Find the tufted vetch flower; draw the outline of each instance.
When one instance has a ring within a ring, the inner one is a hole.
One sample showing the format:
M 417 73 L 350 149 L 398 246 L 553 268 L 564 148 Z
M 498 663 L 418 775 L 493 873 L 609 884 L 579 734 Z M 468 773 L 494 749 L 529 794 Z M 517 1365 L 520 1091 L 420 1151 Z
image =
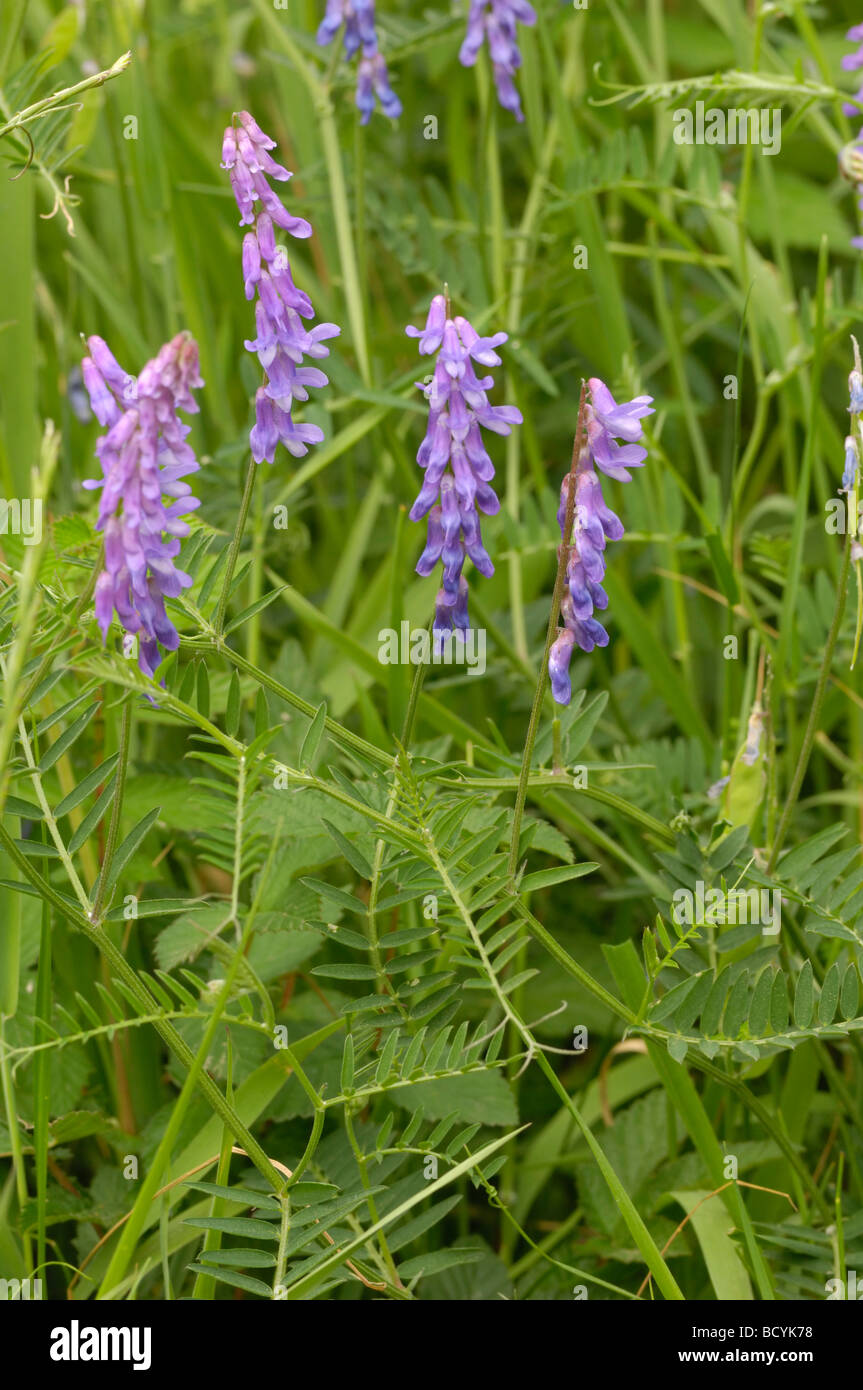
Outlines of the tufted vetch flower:
M 327 0 L 325 17 L 317 31 L 317 42 L 323 46 L 331 42 L 344 24 L 344 44 L 347 57 L 352 58 L 360 47 L 369 48 L 376 47 L 374 0 Z
M 857 45 L 856 51 L 842 57 L 841 64 L 842 69 L 847 72 L 859 71 L 863 66 L 863 23 L 850 27 L 846 34 L 846 40 Z M 859 118 L 863 117 L 863 110 L 860 105 L 846 101 L 843 105 L 843 112 L 846 116 Z M 863 102 L 863 84 L 855 94 L 857 103 Z
M 863 130 L 855 140 L 843 147 L 839 155 L 839 166 L 842 173 L 855 187 L 858 198 L 858 208 L 863 212 Z M 855 51 L 844 56 L 840 62 L 844 71 L 856 72 L 863 68 L 863 23 L 851 27 L 847 32 L 846 39 L 857 45 Z M 863 118 L 863 107 L 858 103 L 863 103 L 863 84 L 855 94 L 855 102 L 843 102 L 843 113 L 850 118 Z M 851 238 L 851 245 L 858 249 L 863 249 L 863 235 Z
M 178 596 L 193 580 L 173 563 L 190 528 L 183 518 L 200 504 L 183 478 L 200 467 L 186 439 L 190 427 L 179 420 L 177 410 L 195 414 L 199 408 L 190 393 L 201 386 L 197 344 L 183 332 L 166 344 L 136 378 L 123 371 L 105 342 L 95 335 L 87 340 L 89 354 L 82 363 L 82 372 L 95 416 L 106 430 L 96 445 L 104 477 L 83 483 L 86 489 L 101 489 L 97 529 L 104 533 L 105 567 L 96 581 L 95 614 L 105 641 L 114 612 L 127 633 L 137 636 L 139 668 L 152 677 L 161 660 L 160 645 L 170 651 L 179 647 L 179 636 L 165 609 L 165 598 Z
M 517 37 L 517 24 L 535 25 L 537 15 L 528 0 L 471 0 L 466 35 L 460 50 L 460 62 L 465 66 L 474 66 L 484 40 L 488 43 L 494 78 L 500 104 L 514 115 L 519 122 L 523 120 L 520 99 L 513 79 L 522 62 Z
M 642 466 L 648 453 L 640 443 L 643 417 L 653 413 L 652 397 L 640 396 L 618 405 L 607 386 L 596 377 L 589 380 L 590 400 L 585 404 L 583 443 L 573 467 L 563 480 L 557 518 L 566 555 L 566 584 L 559 611 L 564 626 L 550 648 L 548 667 L 554 701 L 566 705 L 571 700 L 570 663 L 575 646 L 586 652 L 609 643 L 608 632 L 593 613 L 607 609 L 608 598 L 602 584 L 605 573 L 605 553 L 607 542 L 622 539 L 625 527 L 604 501 L 600 473 L 622 482 L 631 480 L 630 468 Z M 571 501 L 572 533 L 566 534 Z
M 385 115 L 394 119 L 401 115 L 402 109 L 401 101 L 391 87 L 386 62 L 379 50 L 375 22 L 375 0 L 327 0 L 326 14 L 318 29 L 317 42 L 321 45 L 330 44 L 344 25 L 343 39 L 346 57 L 350 60 L 361 49 L 362 54 L 357 71 L 356 103 L 363 126 L 368 123 L 374 110 L 376 96 Z
M 361 124 L 367 124 L 373 114 L 376 97 L 380 104 L 383 114 L 395 120 L 402 112 L 401 101 L 391 87 L 386 63 L 380 51 L 368 56 L 364 56 L 359 63 L 357 73 L 356 104 L 361 114 Z
M 290 214 L 267 180 L 286 182 L 293 176 L 269 155 L 276 143 L 262 131 L 248 111 L 238 113 L 239 126 L 228 127 L 223 138 L 223 167 L 227 169 L 240 214 L 240 225 L 250 227 L 243 240 L 242 270 L 246 299 L 256 298 L 255 313 L 256 337 L 245 341 L 246 350 L 256 355 L 267 377 L 255 397 L 256 422 L 249 437 L 254 460 L 273 462 L 279 442 L 296 458 L 308 453 L 308 446 L 323 441 L 323 431 L 314 424 L 297 425 L 291 416 L 294 401 L 308 401 L 308 390 L 328 385 L 328 377 L 317 367 L 302 366 L 304 358 L 324 359 L 330 351 L 323 342 L 341 332 L 338 326 L 327 322 L 310 328 L 303 322 L 315 318 L 310 297 L 295 285 L 287 252 L 276 240 L 276 228 L 299 240 L 310 237 L 313 231 L 307 220 Z
M 424 328 L 407 327 L 407 335 L 418 339 L 421 355 L 436 355 L 435 369 L 425 383 L 417 383 L 430 405 L 427 429 L 416 458 L 425 475 L 423 484 L 408 516 L 415 522 L 428 515 L 427 543 L 416 567 L 418 573 L 428 577 L 440 561 L 442 568 L 442 585 L 436 600 L 434 631 L 437 639 L 454 630 L 461 635 L 469 628 L 467 581 L 462 572 L 466 556 L 483 575 L 490 577 L 495 570 L 481 538 L 479 514 L 494 515 L 501 505 L 490 484 L 495 471 L 482 439 L 483 428 L 505 436 L 523 418 L 514 406 L 491 406 L 486 393 L 494 385 L 492 375 L 477 376 L 475 364 L 483 368 L 501 364 L 495 349 L 508 339 L 505 332 L 482 338 L 463 316 L 450 317 L 447 298 L 442 294 L 433 298 Z

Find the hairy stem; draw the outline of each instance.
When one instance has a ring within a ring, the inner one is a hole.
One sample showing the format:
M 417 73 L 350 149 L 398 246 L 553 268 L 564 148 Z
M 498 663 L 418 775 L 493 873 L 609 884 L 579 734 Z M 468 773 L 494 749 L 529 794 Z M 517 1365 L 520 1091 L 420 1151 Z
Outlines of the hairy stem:
M 229 595 L 251 501 L 257 468 L 256 460 L 252 456 L 249 463 L 239 512 L 231 543 L 214 622 L 215 633 L 220 637 L 223 631 Z
M 582 382 L 579 404 L 578 419 L 571 464 L 563 534 L 564 539 L 559 549 L 558 565 L 544 653 L 538 676 L 530 717 L 516 796 L 508 870 L 511 879 L 515 878 L 517 872 L 520 834 L 533 753 L 541 714 L 550 652 L 556 636 L 560 607 L 564 592 L 575 512 L 575 474 L 584 442 L 585 420 L 586 384 Z
M 124 702 L 120 736 L 119 758 L 116 773 L 116 783 L 111 815 L 103 860 L 99 876 L 95 900 L 91 916 L 94 923 L 101 923 L 103 910 L 105 904 L 110 870 L 117 844 L 122 813 L 123 794 L 126 780 L 131 734 L 131 696 L 127 696 Z

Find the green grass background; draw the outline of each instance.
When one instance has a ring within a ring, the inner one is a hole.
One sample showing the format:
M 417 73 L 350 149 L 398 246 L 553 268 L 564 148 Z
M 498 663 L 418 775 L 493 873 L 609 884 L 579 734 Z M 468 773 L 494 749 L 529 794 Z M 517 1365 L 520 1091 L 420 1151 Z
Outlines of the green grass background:
M 390 756 L 408 705 L 411 671 L 377 662 L 379 629 L 429 622 L 436 583 L 413 574 L 424 530 L 405 517 L 418 488 L 424 364 L 404 332 L 442 288 L 480 331 L 509 333 L 493 399 L 519 405 L 525 425 L 493 447 L 502 512 L 482 524 L 496 575 L 471 580 L 472 618 L 489 632 L 489 672 L 430 671 L 418 706 L 417 749 L 434 760 L 503 767 L 497 805 L 510 806 L 544 642 L 557 556 L 556 497 L 570 454 L 582 377 L 601 376 L 620 399 L 649 391 L 648 463 L 627 486 L 604 485 L 628 535 L 609 549 L 610 646 L 572 663 L 584 704 L 564 719 L 565 749 L 613 799 L 602 803 L 550 785 L 530 799 L 528 816 L 544 818 L 528 867 L 575 859 L 600 866 L 588 880 L 538 887 L 530 908 L 573 959 L 636 1013 L 641 1005 L 631 950 L 665 904 L 662 854 L 688 830 L 715 847 L 717 817 L 748 826 L 760 863 L 838 823 L 851 850 L 863 832 L 863 703 L 852 661 L 857 573 L 830 647 L 844 549 L 823 523 L 841 478 L 852 334 L 861 330 L 857 207 L 836 158 L 857 127 L 840 113 L 845 28 L 861 16 L 845 3 L 762 9 L 734 0 L 538 3 L 539 25 L 521 32 L 523 126 L 497 106 L 488 66 L 459 67 L 464 7 L 379 3 L 378 30 L 404 116 L 358 126 L 351 68 L 313 41 L 322 5 L 111 0 L 87 7 L 9 0 L 0 23 L 0 119 L 132 51 L 126 72 L 30 126 L 33 160 L 20 136 L 0 142 L 0 476 L 5 496 L 28 496 L 46 419 L 59 435 L 45 583 L 74 594 L 92 560 L 94 426 L 75 413 L 83 335 L 99 333 L 133 374 L 180 328 L 198 339 L 205 385 L 191 438 L 201 459 L 199 518 L 217 554 L 233 531 L 245 476 L 256 369 L 242 342 L 254 331 L 240 276 L 241 232 L 219 149 L 233 110 L 250 109 L 294 174 L 285 199 L 315 230 L 291 250 L 294 279 L 342 330 L 325 365 L 332 382 L 301 413 L 327 436 L 306 458 L 259 469 L 234 615 L 274 588 L 279 595 L 231 634 L 243 668 L 241 726 L 251 738 L 258 670 L 270 678 L 268 714 L 286 725 L 277 748 L 296 756 L 309 727 L 273 681 Z M 664 1048 L 612 1053 L 625 1025 L 538 944 L 523 941 L 513 968 L 538 967 L 512 996 L 531 1021 L 543 1042 L 566 1050 L 577 1024 L 591 1031 L 585 1055 L 547 1055 L 659 1247 L 695 1208 L 668 1261 L 686 1297 L 823 1297 L 824 1279 L 843 1268 L 863 1193 L 860 1052 L 853 1030 L 745 1056 L 722 1053 L 709 1075 L 686 1071 Z M 419 1296 L 569 1298 L 584 1269 L 614 1285 L 590 1296 L 632 1297 L 642 1285 L 644 1252 L 573 1115 L 536 1068 L 511 1062 L 491 1090 L 454 1106 L 486 1139 L 526 1122 L 494 1180 L 519 1229 L 460 1174 L 460 1207 L 405 1247 L 409 1258 L 474 1245 L 480 1255 L 421 1280 Z M 105 1036 L 56 1051 L 49 1081 L 31 1057 L 5 1068 L 4 1200 L 13 1223 L 1 1253 L 10 1276 L 49 1256 L 75 1266 L 131 1203 L 118 1155 L 137 1152 L 145 1169 L 166 1130 L 183 1076 L 148 1028 L 134 1028 L 120 1046 Z M 122 829 L 161 807 L 153 837 L 131 862 L 129 893 L 178 898 L 229 891 L 200 867 L 200 835 L 219 833 L 218 811 L 192 808 L 189 726 L 165 708 L 136 717 Z M 54 919 L 52 1006 L 40 905 L 4 889 L 9 1047 L 35 1042 L 31 985 L 48 1009 L 96 999 L 97 953 Z M 337 1015 L 351 989 L 311 980 L 295 933 L 260 934 L 258 969 L 277 1014 L 306 1035 Z M 782 109 L 782 151 L 674 144 L 673 110 L 692 102 Z M 176 618 L 186 641 L 168 685 L 220 725 L 231 715 L 231 663 L 206 655 L 188 612 Z M 322 800 L 276 831 L 264 815 L 255 830 L 278 841 L 279 893 L 310 868 L 348 888 L 355 865 L 300 841 L 327 811 Z M 106 710 L 51 774 L 55 803 L 120 742 L 118 660 L 103 678 Z M 161 1197 L 146 1220 L 162 1219 L 138 1297 L 166 1298 L 191 1285 L 181 1219 Z M 801 913 L 768 962 L 796 978 L 810 958 L 820 987 L 834 965 L 860 965 L 861 938 L 807 934 Z M 302 1153 L 309 1122 L 295 1082 L 248 1110 L 277 1153 Z M 759 777 L 719 805 L 706 796 L 740 750 L 757 690 L 769 713 Z M 147 925 L 114 934 L 136 968 L 173 968 L 172 945 Z M 234 1031 L 212 1066 L 224 1088 L 257 1077 L 263 1058 Z M 356 1146 L 327 1120 L 316 1177 L 339 1182 Z M 751 1183 L 790 1195 L 735 1189 L 734 1211 L 709 1198 L 728 1152 Z M 178 1175 L 207 1107 L 183 1108 L 169 1154 Z M 3 536 L 3 584 L 14 595 L 23 554 Z M 82 850 L 84 882 L 91 886 L 104 848 L 104 831 Z M 363 1287 L 343 1269 L 317 1296 L 355 1297 Z M 35 721 L 77 694 L 73 665 Z M 47 1126 L 80 1111 L 95 1117 L 64 1141 Z M 546 703 L 537 764 L 551 762 L 551 703 Z M 337 1036 L 314 1083 L 339 1071 L 343 1040 Z M 825 904 L 851 861 L 816 885 Z M 313 743 L 309 760 L 326 779 L 329 760 Z M 748 939 L 731 958 L 746 960 L 760 945 Z M 823 683 L 817 728 L 806 728 Z M 49 1277 L 58 1297 L 69 1270 Z

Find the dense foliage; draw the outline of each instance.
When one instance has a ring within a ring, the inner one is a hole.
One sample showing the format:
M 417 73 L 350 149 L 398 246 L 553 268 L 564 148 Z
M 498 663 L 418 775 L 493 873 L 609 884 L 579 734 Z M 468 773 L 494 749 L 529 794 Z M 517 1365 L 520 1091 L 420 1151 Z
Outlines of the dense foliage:
M 863 789 L 863 706 L 855 662 L 863 597 L 856 526 L 861 435 L 859 187 L 852 6 L 672 0 L 418 4 L 413 0 L 341 3 L 202 0 L 6 0 L 0 20 L 0 468 L 4 500 L 0 541 L 0 1178 L 0 1281 L 39 1278 L 51 1299 L 825 1299 L 863 1268 Z

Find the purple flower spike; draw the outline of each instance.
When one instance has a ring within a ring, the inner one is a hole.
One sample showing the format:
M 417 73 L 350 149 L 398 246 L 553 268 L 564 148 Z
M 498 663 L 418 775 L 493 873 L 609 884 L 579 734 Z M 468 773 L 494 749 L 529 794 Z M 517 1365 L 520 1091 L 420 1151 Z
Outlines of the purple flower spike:
M 567 505 L 574 474 L 568 473 L 562 483 L 558 518 L 563 544 L 569 546 L 566 569 L 567 587 L 562 600 L 560 616 L 564 625 L 551 649 L 548 667 L 554 701 L 567 706 L 571 698 L 569 668 L 573 650 L 577 646 L 586 653 L 609 642 L 607 630 L 593 615 L 595 609 L 604 610 L 609 604 L 603 585 L 606 542 L 621 539 L 625 531 L 621 522 L 605 503 L 598 470 L 624 483 L 631 477 L 624 465 L 641 466 L 648 452 L 637 443 L 642 434 L 641 420 L 653 412 L 651 396 L 640 396 L 619 406 L 602 380 L 589 379 L 590 397 L 585 410 L 585 442 L 574 470 L 575 491 L 572 536 L 565 535 Z M 627 441 L 623 446 L 617 442 L 621 437 Z
M 249 437 L 254 460 L 273 462 L 280 441 L 295 458 L 307 453 L 309 444 L 320 443 L 324 435 L 317 425 L 296 425 L 291 414 L 294 400 L 307 401 L 309 388 L 326 387 L 329 378 L 318 368 L 302 366 L 304 356 L 320 360 L 330 353 L 323 340 L 340 334 L 339 326 L 326 322 L 308 330 L 302 320 L 314 319 L 314 309 L 308 295 L 294 284 L 287 252 L 276 240 L 276 226 L 299 240 L 312 235 L 310 223 L 289 213 L 267 182 L 268 177 L 284 183 L 292 176 L 268 154 L 276 143 L 263 132 L 248 112 L 238 113 L 239 127 L 226 129 L 223 145 L 223 166 L 229 170 L 231 183 L 241 215 L 240 225 L 251 226 L 243 239 L 242 268 L 246 299 L 255 298 L 256 339 L 245 341 L 246 350 L 256 354 L 268 380 L 256 395 L 256 422 Z
M 839 156 L 839 170 L 852 184 L 858 197 L 858 208 L 863 212 L 863 142 L 863 130 L 860 130 L 855 139 L 841 149 Z M 859 71 L 863 66 L 863 23 L 849 29 L 846 36 L 847 40 L 858 45 L 855 52 L 843 57 L 841 64 L 844 71 Z M 853 119 L 863 117 L 863 85 L 855 92 L 855 103 L 845 102 L 842 108 L 845 115 Z M 851 246 L 859 250 L 863 249 L 863 235 L 851 238 Z
M 367 124 L 374 110 L 376 96 L 385 115 L 394 119 L 401 115 L 402 104 L 390 85 L 386 62 L 379 51 L 375 26 L 375 11 L 374 0 L 327 0 L 326 14 L 317 32 L 317 41 L 321 46 L 331 43 L 343 24 L 345 56 L 350 60 L 362 48 L 362 57 L 358 65 L 356 96 L 356 105 L 361 114 L 361 124 Z
M 536 13 L 528 0 L 471 0 L 466 36 L 460 51 L 460 62 L 465 66 L 474 66 L 483 41 L 487 39 L 499 101 L 519 122 L 524 119 L 517 90 L 514 84 L 514 77 L 522 62 L 516 32 L 517 23 L 531 26 L 536 23 Z
M 841 66 L 844 71 L 853 72 L 863 69 L 863 25 L 856 25 L 848 30 L 846 36 L 847 41 L 858 45 L 856 51 L 843 57 L 841 61 Z M 843 105 L 843 113 L 850 118 L 859 118 L 863 113 L 858 105 L 846 101 Z M 855 94 L 857 103 L 863 101 L 863 86 L 861 86 Z
M 183 332 L 166 344 L 135 379 L 122 370 L 101 337 L 88 338 L 89 356 L 83 360 L 82 372 L 96 417 L 108 429 L 96 445 L 104 477 L 83 483 L 88 490 L 101 489 L 97 527 L 105 536 L 105 568 L 96 580 L 95 612 L 104 640 L 115 612 L 125 632 L 138 636 L 138 666 L 151 678 L 162 659 L 158 644 L 170 651 L 179 647 L 179 636 L 165 610 L 165 597 L 177 597 L 193 580 L 172 564 L 190 527 L 182 518 L 200 505 L 183 478 L 200 467 L 186 439 L 190 428 L 178 419 L 177 410 L 194 413 L 199 409 L 190 392 L 201 387 L 197 344 Z M 163 497 L 179 499 L 166 506 Z
M 500 361 L 494 349 L 506 341 L 506 333 L 482 339 L 464 317 L 450 318 L 446 295 L 433 298 L 424 328 L 406 327 L 406 335 L 418 339 L 421 356 L 438 355 L 434 370 L 425 383 L 418 383 L 429 404 L 428 427 L 416 458 L 425 473 L 423 484 L 408 516 L 415 522 L 428 514 L 428 541 L 416 567 L 418 574 L 429 576 L 440 559 L 443 570 L 443 584 L 437 596 L 434 633 L 468 630 L 468 586 L 462 572 L 466 555 L 483 576 L 490 577 L 495 569 L 482 541 L 478 510 L 489 516 L 499 511 L 500 502 L 489 484 L 495 472 L 481 435 L 480 425 L 501 434 L 510 434 L 512 424 L 521 424 L 521 413 L 514 407 L 491 407 L 485 393 L 494 385 L 492 376 L 477 378 L 472 361 L 495 366 Z

